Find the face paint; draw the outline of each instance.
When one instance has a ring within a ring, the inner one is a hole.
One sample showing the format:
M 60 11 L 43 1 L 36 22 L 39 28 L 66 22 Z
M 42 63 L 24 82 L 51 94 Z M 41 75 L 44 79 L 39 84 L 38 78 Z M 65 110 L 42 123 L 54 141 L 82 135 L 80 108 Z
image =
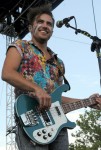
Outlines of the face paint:
M 37 24 L 34 29 L 34 33 L 36 34 L 38 30 L 42 25 L 41 24 Z

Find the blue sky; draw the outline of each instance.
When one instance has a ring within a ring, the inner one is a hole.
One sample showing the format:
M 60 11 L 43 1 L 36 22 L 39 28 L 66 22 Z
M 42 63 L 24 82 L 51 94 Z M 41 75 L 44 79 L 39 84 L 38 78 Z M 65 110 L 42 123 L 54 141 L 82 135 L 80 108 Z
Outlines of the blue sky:
M 69 82 L 71 86 L 71 90 L 66 93 L 64 93 L 65 96 L 72 97 L 81 98 L 85 98 L 94 93 L 100 93 L 100 77 L 98 64 L 98 60 L 96 56 L 96 52 L 91 52 L 91 49 L 90 49 L 92 41 L 91 39 L 79 33 L 76 35 L 74 30 L 70 28 L 66 28 L 64 25 L 62 28 L 57 28 L 55 25 L 54 30 L 52 37 L 49 42 L 48 46 L 64 61 L 65 67 L 65 75 Z M 95 29 L 93 12 L 92 5 L 92 0 L 87 0 L 83 1 L 79 0 L 64 0 L 53 12 L 54 17 L 56 21 L 61 20 L 67 17 L 74 16 L 75 16 L 77 23 L 78 28 L 85 31 L 89 32 L 92 36 L 96 35 Z M 6 150 L 5 141 L 6 117 L 6 85 L 0 78 L 0 123 L 0 150 Z M 101 9 L 101 1 L 97 0 L 94 0 L 95 17 L 96 21 L 98 37 L 101 38 L 101 21 L 99 16 Z M 6 39 L 4 35 L 0 35 L 0 42 L 1 40 L 0 49 L 1 54 L 0 57 L 0 73 L 1 73 L 3 62 L 5 57 L 6 49 Z M 80 113 L 84 113 L 85 109 L 81 109 L 70 113 L 66 116 L 70 119 L 68 120 L 74 121 L 78 118 Z M 75 27 L 75 25 L 74 20 L 70 20 L 70 25 Z M 29 34 L 24 38 L 30 40 L 30 34 Z M 69 136 L 71 132 L 75 132 L 72 129 L 69 133 Z M 72 138 L 70 136 L 70 143 Z M 77 128 L 76 126 L 75 131 Z

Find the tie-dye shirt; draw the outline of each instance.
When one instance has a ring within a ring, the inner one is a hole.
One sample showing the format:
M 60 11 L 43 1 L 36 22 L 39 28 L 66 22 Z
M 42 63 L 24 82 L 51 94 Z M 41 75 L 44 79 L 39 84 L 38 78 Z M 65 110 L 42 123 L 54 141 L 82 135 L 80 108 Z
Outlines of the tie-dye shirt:
M 58 86 L 62 84 L 64 71 L 64 65 L 61 59 L 59 59 L 55 53 L 47 47 L 48 51 L 52 57 L 51 59 L 47 60 L 46 59 L 42 51 L 30 41 L 29 42 L 25 40 L 18 40 L 16 41 L 10 45 L 16 47 L 22 58 L 22 60 L 18 70 L 19 73 L 23 75 L 22 76 L 28 80 L 29 80 L 34 83 L 37 83 L 38 85 L 49 93 L 50 93 L 55 90 Z M 20 95 L 21 94 L 25 92 L 19 89 L 15 88 L 15 92 L 16 96 Z M 57 59 L 57 64 L 54 64 L 54 63 Z

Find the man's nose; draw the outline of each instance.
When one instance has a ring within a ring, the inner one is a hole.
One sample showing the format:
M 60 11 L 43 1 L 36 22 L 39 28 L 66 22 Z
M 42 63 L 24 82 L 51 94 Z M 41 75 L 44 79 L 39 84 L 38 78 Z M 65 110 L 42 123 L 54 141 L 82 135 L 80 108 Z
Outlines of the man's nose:
M 43 27 L 48 27 L 48 26 L 47 22 L 43 22 L 43 26 L 42 24 Z

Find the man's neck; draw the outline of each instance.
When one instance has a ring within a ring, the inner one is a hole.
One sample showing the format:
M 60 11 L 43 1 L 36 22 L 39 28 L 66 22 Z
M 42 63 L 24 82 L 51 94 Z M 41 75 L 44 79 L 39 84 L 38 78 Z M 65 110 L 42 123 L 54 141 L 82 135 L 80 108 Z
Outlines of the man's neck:
M 37 41 L 33 39 L 32 40 L 32 41 L 39 49 L 43 51 L 43 52 L 47 50 L 47 42 L 43 42 L 43 43 Z

